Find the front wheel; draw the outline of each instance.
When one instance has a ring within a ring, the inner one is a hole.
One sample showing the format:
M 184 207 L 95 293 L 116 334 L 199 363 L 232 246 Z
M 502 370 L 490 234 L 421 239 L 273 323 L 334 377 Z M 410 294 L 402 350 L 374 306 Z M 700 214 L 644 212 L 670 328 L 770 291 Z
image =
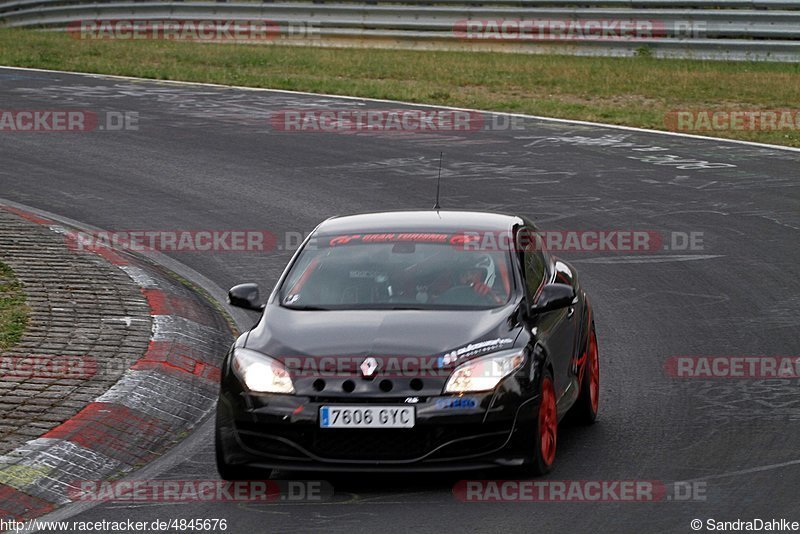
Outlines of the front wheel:
M 546 474 L 552 469 L 555 459 L 557 445 L 558 423 L 555 388 L 553 382 L 552 373 L 544 368 L 541 375 L 540 390 L 540 400 L 531 435 L 532 443 L 528 441 L 530 449 L 526 472 L 535 476 Z

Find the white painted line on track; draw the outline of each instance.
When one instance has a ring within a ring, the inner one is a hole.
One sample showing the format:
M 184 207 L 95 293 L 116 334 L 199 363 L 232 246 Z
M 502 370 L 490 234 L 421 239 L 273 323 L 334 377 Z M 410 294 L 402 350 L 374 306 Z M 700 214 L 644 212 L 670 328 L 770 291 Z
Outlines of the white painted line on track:
M 723 255 L 660 255 L 656 256 L 646 255 L 638 256 L 621 256 L 578 259 L 570 259 L 570 263 L 614 264 L 632 264 L 655 263 L 680 262 L 713 259 L 723 257 Z
M 679 132 L 664 131 L 570 119 L 564 119 L 517 113 L 481 110 L 476 109 L 393 100 L 309 92 L 218 84 L 213 83 L 170 80 L 163 80 L 117 75 L 19 67 L 0 65 L 0 69 L 4 69 L 83 76 L 105 79 L 113 79 L 161 84 L 208 87 L 239 90 L 310 96 L 346 100 L 385 103 L 399 105 L 415 106 L 428 108 L 475 112 L 513 117 L 517 117 L 557 123 L 598 127 L 644 133 L 655 134 L 702 140 L 745 145 L 800 153 L 800 148 L 782 146 L 763 143 L 690 134 Z
M 734 477 L 784 468 L 793 466 L 800 465 L 800 459 L 785 462 L 761 466 L 712 475 L 681 481 L 688 483 Z

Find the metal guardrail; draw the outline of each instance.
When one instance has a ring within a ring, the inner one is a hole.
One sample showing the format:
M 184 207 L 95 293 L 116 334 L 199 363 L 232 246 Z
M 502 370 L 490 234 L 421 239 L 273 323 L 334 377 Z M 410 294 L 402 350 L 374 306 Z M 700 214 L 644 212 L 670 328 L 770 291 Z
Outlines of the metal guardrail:
M 284 33 L 275 41 L 291 44 L 517 52 L 623 56 L 636 54 L 704 59 L 766 60 L 800 62 L 800 0 L 617 0 L 433 0 L 429 3 L 396 0 L 362 3 L 315 0 L 286 2 L 243 0 L 208 2 L 192 0 L 164 1 L 152 0 L 87 2 L 80 0 L 0 0 L 0 26 L 64 30 L 68 24 L 81 20 L 268 20 L 284 31 L 302 24 L 314 27 L 313 37 L 288 39 Z M 550 36 L 528 39 L 489 36 L 462 31 L 467 20 L 476 23 L 491 21 L 571 21 L 580 25 L 598 21 L 635 21 L 656 23 L 660 30 L 648 38 L 598 38 L 591 35 L 572 40 Z
M 373 0 L 369 1 L 345 0 L 294 0 L 293 3 L 299 4 L 306 3 L 336 5 L 356 5 L 360 4 L 377 5 L 395 4 L 418 7 L 437 5 L 488 6 L 507 6 L 529 8 L 556 7 L 569 7 L 592 8 L 605 7 L 691 9 L 748 9 L 752 10 L 769 9 L 800 9 L 800 0 Z M 61 5 L 86 3 L 85 0 L 12 0 L 0 2 L 1 9 L 12 9 L 16 6 L 25 5 L 61 4 Z M 270 3 L 276 0 L 232 0 L 253 3 Z M 157 2 L 161 0 L 136 0 L 143 2 Z M 216 0 L 223 3 L 229 0 Z M 96 3 L 105 3 L 102 0 Z

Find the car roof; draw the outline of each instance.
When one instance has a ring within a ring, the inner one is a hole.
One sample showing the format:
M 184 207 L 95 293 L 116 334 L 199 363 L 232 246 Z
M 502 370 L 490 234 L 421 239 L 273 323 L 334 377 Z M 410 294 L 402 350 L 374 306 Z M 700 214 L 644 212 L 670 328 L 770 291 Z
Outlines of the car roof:
M 329 218 L 317 227 L 317 234 L 338 234 L 388 232 L 402 232 L 493 231 L 507 232 L 512 226 L 525 223 L 520 217 L 489 212 L 469 211 L 426 210 L 428 211 L 393 211 L 361 214 Z

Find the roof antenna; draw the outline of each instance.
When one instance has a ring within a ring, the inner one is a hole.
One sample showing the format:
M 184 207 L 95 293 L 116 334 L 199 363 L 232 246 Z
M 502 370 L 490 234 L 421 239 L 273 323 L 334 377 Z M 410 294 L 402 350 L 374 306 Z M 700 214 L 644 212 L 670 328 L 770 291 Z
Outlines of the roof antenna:
M 439 200 L 440 194 L 440 188 L 441 174 L 442 162 L 443 152 L 440 152 L 440 156 L 438 176 L 437 180 L 436 197 L 435 204 L 433 208 L 435 210 L 440 210 L 440 204 Z

